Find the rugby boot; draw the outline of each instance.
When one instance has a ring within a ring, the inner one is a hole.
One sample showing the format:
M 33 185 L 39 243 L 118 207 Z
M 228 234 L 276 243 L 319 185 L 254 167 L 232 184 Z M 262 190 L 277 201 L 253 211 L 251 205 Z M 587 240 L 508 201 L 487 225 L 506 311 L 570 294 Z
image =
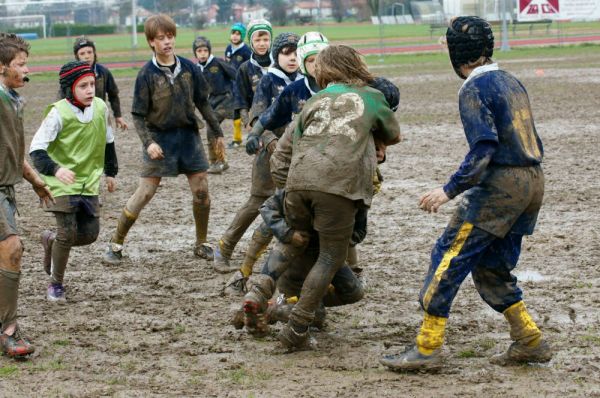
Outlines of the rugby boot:
M 269 324 L 274 324 L 278 322 L 287 323 L 292 310 L 294 305 L 299 299 L 295 296 L 287 298 L 281 293 L 277 298 L 269 299 L 266 311 L 266 318 Z
M 249 291 L 244 297 L 243 305 L 244 317 L 244 323 L 248 332 L 253 335 L 259 336 L 263 336 L 267 334 L 269 330 L 268 319 L 265 313 L 268 307 L 268 301 L 272 296 L 275 290 L 275 281 L 269 276 L 260 274 L 256 275 L 249 279 Z
M 11 336 L 4 334 L 0 334 L 0 352 L 9 357 L 17 359 L 24 359 L 35 351 L 35 347 L 31 343 L 28 338 L 24 336 L 18 326 Z
M 315 312 L 315 316 L 311 324 L 311 327 L 313 327 L 319 330 L 323 330 L 325 326 L 326 316 L 326 311 L 325 306 L 321 303 Z
M 233 313 L 232 317 L 230 321 L 231 325 L 235 327 L 235 329 L 239 330 L 243 329 L 244 325 L 244 312 L 243 308 L 237 308 Z
M 213 252 L 213 266 L 214 270 L 220 273 L 227 273 L 232 272 L 238 270 L 238 268 L 234 266 L 230 265 L 230 257 L 225 255 L 223 252 L 221 241 L 215 248 Z
M 227 145 L 228 150 L 229 149 L 233 149 L 238 148 L 242 145 L 242 141 L 234 141 L 236 140 L 232 141 Z
M 225 161 L 217 161 L 211 165 L 207 171 L 210 174 L 220 174 L 224 171 L 228 169 L 229 167 L 228 163 Z
M 62 303 L 66 302 L 66 289 L 62 284 L 58 283 L 52 283 L 48 285 L 47 293 L 47 297 L 48 301 L 53 302 Z
M 279 340 L 285 348 L 289 351 L 295 351 L 308 350 L 312 349 L 311 337 L 309 332 L 309 328 L 307 328 L 303 331 L 298 331 L 292 322 L 288 322 L 280 331 L 277 336 Z
M 237 270 L 227 282 L 223 290 L 223 294 L 231 296 L 243 296 L 247 291 L 247 287 L 246 285 L 248 278 L 246 278 L 240 270 Z
M 109 242 L 107 249 L 103 256 L 103 262 L 109 265 L 118 265 L 121 263 L 123 255 L 122 254 L 123 245 L 111 242 Z
M 208 244 L 204 243 L 199 243 L 201 244 L 196 243 L 193 250 L 195 256 L 210 261 L 212 260 L 214 255 L 213 250 Z
M 527 346 L 517 341 L 512 343 L 506 352 L 501 354 L 496 355 L 490 358 L 490 363 L 497 365 L 504 366 L 532 363 L 547 363 L 552 359 L 553 353 L 551 347 L 546 341 L 542 340 L 534 347 Z
M 434 350 L 431 354 L 427 355 L 420 352 L 416 345 L 407 348 L 403 353 L 396 355 L 385 355 L 380 359 L 380 363 L 392 370 L 428 370 L 437 369 L 442 366 L 442 362 L 441 349 Z
M 45 272 L 49 275 L 51 274 L 52 246 L 57 234 L 53 232 L 48 230 L 44 230 L 41 234 L 40 240 L 43 248 L 44 252 L 43 264 Z

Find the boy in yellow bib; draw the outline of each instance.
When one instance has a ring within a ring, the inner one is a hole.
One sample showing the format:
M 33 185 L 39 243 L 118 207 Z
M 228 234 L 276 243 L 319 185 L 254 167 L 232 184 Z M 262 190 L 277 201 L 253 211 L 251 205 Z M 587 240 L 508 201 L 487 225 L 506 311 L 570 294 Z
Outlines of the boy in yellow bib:
M 51 279 L 47 295 L 49 301 L 65 302 L 65 291 L 63 280 L 71 247 L 91 244 L 96 240 L 99 232 L 99 204 L 98 199 L 100 178 L 105 172 L 108 192 L 114 192 L 116 185 L 115 179 L 118 169 L 113 133 L 108 122 L 108 108 L 100 98 L 95 97 L 95 75 L 88 63 L 80 61 L 66 63 L 60 70 L 60 84 L 67 97 L 47 107 L 45 119 L 31 141 L 30 153 L 34 164 L 55 197 L 56 203 L 48 209 L 55 214 L 58 229 L 56 234 L 49 231 L 42 232 L 42 244 L 45 250 L 44 267 Z

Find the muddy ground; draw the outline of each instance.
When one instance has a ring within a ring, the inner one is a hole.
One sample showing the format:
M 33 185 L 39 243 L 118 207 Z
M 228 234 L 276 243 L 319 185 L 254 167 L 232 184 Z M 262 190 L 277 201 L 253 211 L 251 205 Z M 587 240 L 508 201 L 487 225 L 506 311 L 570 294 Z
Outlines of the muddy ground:
M 135 188 L 140 164 L 140 143 L 133 130 L 118 134 L 119 191 L 103 195 L 102 227 L 98 243 L 73 250 L 66 276 L 68 303 L 59 307 L 45 301 L 48 279 L 41 267 L 40 232 L 55 225 L 53 217 L 37 208 L 34 194 L 24 183 L 18 190 L 20 209 L 19 223 L 26 248 L 20 296 L 20 321 L 38 348 L 32 360 L 20 364 L 0 356 L 0 397 L 58 396 L 149 396 L 282 397 L 563 396 L 600 396 L 600 242 L 600 169 L 597 162 L 600 145 L 600 81 L 599 54 L 583 58 L 512 61 L 501 65 L 521 78 L 529 91 L 538 130 L 545 144 L 546 196 L 535 235 L 526 239 L 517 271 L 528 307 L 557 352 L 550 365 L 503 368 L 488 364 L 488 357 L 507 348 L 510 342 L 504 318 L 484 305 L 468 277 L 453 306 L 445 348 L 448 364 L 437 374 L 398 374 L 387 371 L 377 363 L 382 352 L 399 350 L 411 343 L 422 317 L 416 298 L 428 265 L 430 249 L 445 225 L 457 201 L 451 202 L 436 216 L 421 212 L 415 204 L 422 193 L 443 183 L 459 163 L 467 150 L 457 111 L 459 81 L 447 65 L 423 64 L 381 68 L 376 72 L 390 77 L 402 88 L 402 105 L 398 114 L 405 140 L 388 151 L 388 160 L 382 169 L 386 179 L 370 213 L 369 235 L 358 251 L 368 279 L 368 294 L 360 304 L 329 310 L 327 330 L 316 334 L 317 351 L 283 354 L 274 336 L 256 340 L 228 325 L 230 309 L 240 301 L 219 295 L 227 277 L 213 272 L 210 263 L 194 258 L 191 199 L 185 178 L 166 179 L 132 230 L 125 246 L 126 261 L 119 267 L 106 267 L 99 260 L 121 209 Z M 250 159 L 241 149 L 228 152 L 231 169 L 221 176 L 209 176 L 212 201 L 209 238 L 215 244 L 249 193 Z M 41 121 L 43 107 L 55 98 L 56 84 L 38 82 L 34 79 L 22 93 L 30 100 L 26 117 L 28 141 Z M 132 79 L 119 79 L 123 109 L 130 110 Z M 234 261 L 240 262 L 249 237 L 247 233 L 235 252 Z M 231 123 L 224 123 L 227 137 L 231 136 Z

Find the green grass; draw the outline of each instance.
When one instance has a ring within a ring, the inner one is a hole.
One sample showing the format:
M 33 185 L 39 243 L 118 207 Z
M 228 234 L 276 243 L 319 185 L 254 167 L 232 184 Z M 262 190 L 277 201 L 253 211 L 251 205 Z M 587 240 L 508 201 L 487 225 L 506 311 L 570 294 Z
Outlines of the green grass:
M 269 373 L 264 371 L 249 371 L 242 367 L 234 370 L 221 371 L 217 373 L 217 378 L 221 380 L 225 380 L 235 384 L 244 385 L 252 385 L 266 381 L 271 380 L 273 376 Z
M 66 346 L 71 344 L 72 343 L 68 340 L 56 340 L 52 342 L 53 345 L 58 346 Z
M 458 355 L 458 357 L 463 358 L 471 358 L 476 357 L 476 355 L 475 351 L 471 350 L 463 350 L 465 351 L 461 351 Z
M 8 377 L 14 375 L 18 374 L 19 368 L 15 365 L 6 365 L 8 366 L 0 367 L 0 378 Z

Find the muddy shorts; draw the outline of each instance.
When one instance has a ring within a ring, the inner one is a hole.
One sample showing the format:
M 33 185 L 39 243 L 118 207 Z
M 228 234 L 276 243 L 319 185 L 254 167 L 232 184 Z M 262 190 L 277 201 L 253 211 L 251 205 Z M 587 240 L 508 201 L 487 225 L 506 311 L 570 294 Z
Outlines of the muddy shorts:
M 10 186 L 2 186 L 0 189 L 0 242 L 12 235 L 18 235 L 16 220 L 15 215 L 17 210 L 14 195 L 14 187 Z
M 159 160 L 151 160 L 145 149 L 143 151 L 143 165 L 141 177 L 175 177 L 181 174 L 188 174 L 200 172 L 205 172 L 209 166 L 200 135 L 194 129 L 178 129 L 174 131 L 166 133 L 153 133 L 153 137 L 156 143 L 161 147 L 164 154 L 164 158 Z
M 541 166 L 522 167 L 490 166 L 483 178 L 481 183 L 470 189 L 465 193 L 457 209 L 455 216 L 459 219 L 468 221 L 479 228 L 501 238 L 505 236 L 509 230 L 513 233 L 528 235 L 532 234 L 534 229 L 542 202 L 544 191 L 544 175 Z
M 100 205 L 98 196 L 69 195 L 63 196 L 55 197 L 55 203 L 44 209 L 49 212 L 68 213 L 72 213 L 83 212 L 89 216 L 98 218 L 100 214 Z

